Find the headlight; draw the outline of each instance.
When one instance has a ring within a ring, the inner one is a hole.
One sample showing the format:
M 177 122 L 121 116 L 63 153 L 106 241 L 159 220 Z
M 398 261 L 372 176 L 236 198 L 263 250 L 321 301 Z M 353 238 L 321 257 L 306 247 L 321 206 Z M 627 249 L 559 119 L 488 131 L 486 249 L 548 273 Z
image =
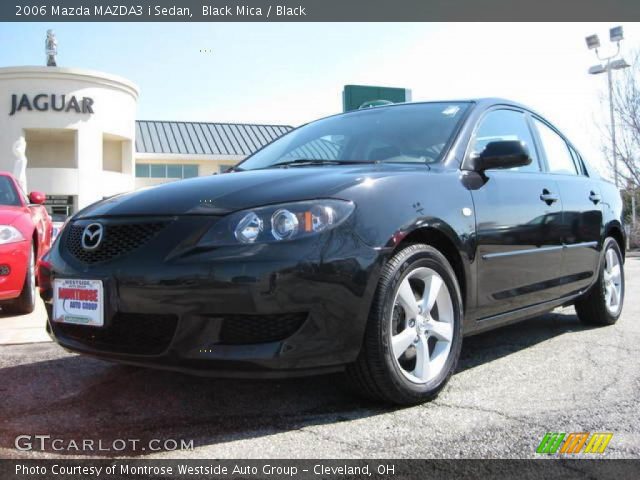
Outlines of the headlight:
M 14 227 L 6 225 L 0 225 L 0 245 L 23 241 L 24 239 L 23 235 Z
M 252 243 L 256 241 L 259 235 L 263 230 L 263 221 L 258 215 L 253 212 L 250 212 L 242 218 L 235 229 L 235 238 L 242 243 Z
M 280 242 L 307 237 L 334 228 L 346 220 L 355 208 L 355 204 L 346 201 L 329 199 L 327 200 L 307 201 L 263 207 L 237 212 L 221 219 L 199 241 L 199 246 L 213 246 Z
M 299 222 L 296 214 L 286 209 L 281 209 L 272 214 L 271 221 L 272 235 L 277 240 L 284 240 L 292 238 L 298 232 Z

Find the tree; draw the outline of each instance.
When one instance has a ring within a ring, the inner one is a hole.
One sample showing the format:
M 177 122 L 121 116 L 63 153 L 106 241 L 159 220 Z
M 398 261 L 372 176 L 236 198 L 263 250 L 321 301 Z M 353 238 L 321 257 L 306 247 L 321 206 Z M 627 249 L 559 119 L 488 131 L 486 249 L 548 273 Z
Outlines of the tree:
M 633 54 L 630 68 L 615 72 L 613 84 L 613 104 L 616 127 L 616 154 L 618 162 L 618 173 L 621 187 L 640 187 L 640 50 Z M 608 141 L 605 150 L 610 165 L 613 171 L 613 158 L 611 145 Z
M 627 69 L 616 71 L 613 76 L 612 97 L 616 130 L 616 153 L 619 185 L 622 189 L 625 210 L 624 214 L 627 221 L 631 221 L 632 207 L 632 197 L 636 198 L 636 219 L 640 212 L 638 197 L 640 189 L 640 49 L 631 55 L 631 66 Z M 611 142 L 610 131 L 605 134 L 607 141 L 603 148 L 612 173 L 614 160 Z

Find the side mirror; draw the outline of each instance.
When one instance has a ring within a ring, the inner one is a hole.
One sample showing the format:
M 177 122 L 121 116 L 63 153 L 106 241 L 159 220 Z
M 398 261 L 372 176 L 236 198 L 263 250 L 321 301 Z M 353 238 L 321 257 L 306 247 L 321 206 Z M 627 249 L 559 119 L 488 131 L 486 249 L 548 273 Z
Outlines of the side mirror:
M 34 191 L 29 194 L 29 200 L 31 204 L 36 204 L 40 205 L 44 204 L 46 200 L 46 196 L 43 192 Z
M 486 170 L 493 169 L 507 169 L 529 165 L 532 161 L 527 148 L 521 141 L 515 140 L 496 141 L 488 143 L 482 152 L 474 156 L 471 160 L 471 165 L 474 171 L 482 173 Z

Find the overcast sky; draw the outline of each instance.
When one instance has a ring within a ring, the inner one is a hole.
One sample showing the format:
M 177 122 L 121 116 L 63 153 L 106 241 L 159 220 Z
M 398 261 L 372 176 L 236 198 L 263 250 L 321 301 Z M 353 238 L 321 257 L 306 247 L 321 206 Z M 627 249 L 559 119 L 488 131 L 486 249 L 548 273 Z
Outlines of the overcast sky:
M 606 75 L 589 76 L 586 69 L 597 62 L 594 53 L 586 49 L 584 37 L 592 32 L 600 35 L 604 50 L 609 49 L 608 28 L 614 24 L 551 23 L 547 24 L 483 23 L 448 24 L 322 23 L 198 23 L 40 24 L 0 23 L 0 66 L 45 65 L 44 44 L 46 28 L 53 28 L 57 34 L 59 46 L 58 65 L 94 69 L 124 76 L 141 87 L 138 119 L 247 122 L 298 125 L 316 118 L 341 111 L 341 91 L 344 84 L 367 84 L 412 88 L 414 100 L 451 99 L 490 96 L 506 97 L 529 105 L 560 127 L 595 165 L 601 167 L 598 122 L 606 126 L 606 116 L 600 106 L 600 97 L 606 90 Z M 622 51 L 640 48 L 640 24 L 623 23 L 626 37 Z

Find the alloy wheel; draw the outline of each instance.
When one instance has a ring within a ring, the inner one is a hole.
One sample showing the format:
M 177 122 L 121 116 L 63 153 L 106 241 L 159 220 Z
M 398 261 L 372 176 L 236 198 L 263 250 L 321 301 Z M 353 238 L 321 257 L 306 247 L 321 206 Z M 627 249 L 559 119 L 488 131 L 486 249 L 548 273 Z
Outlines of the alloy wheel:
M 611 315 L 616 315 L 621 307 L 621 303 L 623 283 L 621 272 L 620 260 L 613 248 L 608 248 L 605 254 L 605 266 L 603 274 L 604 280 L 605 304 L 608 311 Z
M 391 344 L 396 364 L 407 379 L 415 383 L 424 384 L 438 376 L 444 368 L 451 349 L 453 338 L 454 309 L 449 290 L 443 279 L 434 269 L 419 267 L 408 273 L 401 282 L 395 294 L 391 316 Z

